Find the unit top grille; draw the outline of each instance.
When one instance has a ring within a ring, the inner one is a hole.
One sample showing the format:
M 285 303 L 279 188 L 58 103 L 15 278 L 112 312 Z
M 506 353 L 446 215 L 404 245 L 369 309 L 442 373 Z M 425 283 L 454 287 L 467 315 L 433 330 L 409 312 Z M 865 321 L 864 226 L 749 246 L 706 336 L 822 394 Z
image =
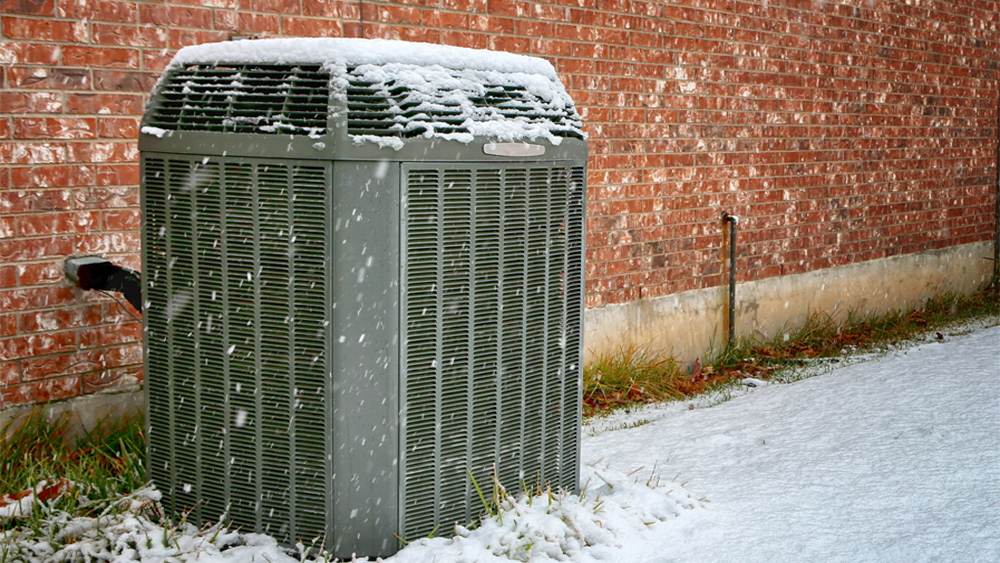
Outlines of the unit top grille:
M 159 87 L 160 98 L 144 125 L 166 130 L 305 135 L 315 136 L 326 134 L 330 92 L 330 73 L 319 64 L 273 65 L 246 64 L 242 65 L 215 65 L 201 64 L 182 67 L 166 74 Z
M 230 45 L 179 53 L 157 85 L 143 124 L 142 132 L 162 137 L 164 132 L 181 131 L 283 135 L 318 137 L 340 130 L 355 144 L 373 143 L 383 147 L 402 148 L 406 139 L 433 138 L 469 143 L 476 139 L 506 142 L 546 141 L 558 145 L 563 138 L 586 139 L 581 118 L 551 65 L 540 59 L 465 49 L 446 49 L 440 46 L 420 46 L 421 57 L 397 56 L 394 51 L 414 48 L 399 42 L 371 42 L 375 54 L 365 57 L 361 49 L 369 44 L 274 40 L 245 43 L 250 55 Z M 290 61 L 280 55 L 287 46 L 298 60 Z M 347 51 L 342 58 L 333 56 L 343 48 Z M 433 62 L 435 53 L 442 56 L 439 63 Z
M 516 73 L 462 69 L 448 69 L 438 66 L 423 67 L 415 65 L 390 64 L 386 65 L 365 65 L 349 69 L 347 80 L 348 133 L 356 137 L 442 137 L 462 140 L 466 136 L 486 136 L 514 140 L 524 137 L 543 137 L 549 135 L 566 138 L 584 138 L 581 119 L 570 101 L 554 93 L 558 91 L 547 78 Z

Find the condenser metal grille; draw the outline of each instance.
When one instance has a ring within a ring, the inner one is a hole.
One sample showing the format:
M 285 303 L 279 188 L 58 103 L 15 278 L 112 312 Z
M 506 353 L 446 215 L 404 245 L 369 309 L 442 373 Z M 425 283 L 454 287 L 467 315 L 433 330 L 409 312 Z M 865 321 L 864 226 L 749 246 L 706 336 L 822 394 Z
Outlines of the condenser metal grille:
M 305 135 L 318 136 L 326 133 L 330 92 L 330 73 L 317 64 L 303 65 L 241 65 L 237 66 L 193 65 L 168 72 L 160 86 L 159 97 L 144 125 L 168 130 Z
M 143 156 L 145 265 L 147 348 L 146 379 L 150 395 L 158 398 L 148 404 L 150 473 L 169 511 L 193 510 L 192 521 L 212 521 L 227 512 L 236 527 L 268 533 L 287 543 L 325 535 L 330 463 L 324 428 L 332 428 L 327 401 L 327 284 L 330 163 L 149 155 Z
M 361 67 L 348 70 L 347 83 L 348 131 L 349 135 L 410 138 L 430 133 L 445 135 L 469 132 L 468 122 L 517 122 L 520 126 L 543 125 L 556 136 L 583 139 L 582 123 L 572 106 L 563 106 L 541 99 L 522 85 L 497 83 L 490 80 L 501 77 L 500 73 L 482 73 L 471 71 L 438 69 L 440 82 L 421 88 L 419 84 L 396 78 L 401 72 L 368 75 Z
M 480 502 L 469 472 L 481 488 L 490 489 L 494 473 L 509 491 L 541 483 L 568 489 L 576 488 L 577 471 L 583 283 L 584 168 L 558 165 L 488 167 L 404 165 L 403 322 L 402 501 L 404 538 L 423 537 L 440 525 L 446 531 L 452 522 L 469 523 L 480 511 Z

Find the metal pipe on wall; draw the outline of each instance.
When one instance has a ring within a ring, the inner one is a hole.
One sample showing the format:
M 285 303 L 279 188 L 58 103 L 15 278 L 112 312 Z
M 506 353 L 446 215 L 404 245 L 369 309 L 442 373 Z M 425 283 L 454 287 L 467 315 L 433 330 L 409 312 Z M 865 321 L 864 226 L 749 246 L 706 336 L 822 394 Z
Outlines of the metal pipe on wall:
M 733 345 L 735 338 L 735 293 L 736 279 L 735 274 L 737 225 L 739 221 L 739 217 L 724 211 L 722 215 L 723 221 L 730 224 L 730 242 L 729 246 L 730 254 L 729 277 L 729 308 L 728 313 L 729 317 L 728 338 L 729 346 Z

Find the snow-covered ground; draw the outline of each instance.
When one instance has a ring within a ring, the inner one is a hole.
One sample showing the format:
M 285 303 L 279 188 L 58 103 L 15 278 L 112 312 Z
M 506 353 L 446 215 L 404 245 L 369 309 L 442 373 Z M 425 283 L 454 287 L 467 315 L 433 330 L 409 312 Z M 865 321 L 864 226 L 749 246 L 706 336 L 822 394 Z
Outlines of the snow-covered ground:
M 676 404 L 618 418 L 625 429 L 602 431 L 608 424 L 590 426 L 583 444 L 585 494 L 576 495 L 543 494 L 532 499 L 508 500 L 501 517 L 488 519 L 477 530 L 463 530 L 454 538 L 435 538 L 414 542 L 385 563 L 492 561 L 755 562 L 797 561 L 818 562 L 1000 562 L 1000 325 L 935 339 L 867 361 L 849 364 L 792 384 L 765 385 L 708 408 Z M 164 534 L 141 516 L 141 510 L 120 522 L 102 522 L 97 540 L 82 538 L 73 548 L 110 560 L 159 562 L 170 558 L 204 563 L 290 563 L 295 561 L 265 536 L 190 530 L 147 544 Z M 42 562 L 60 558 L 40 545 L 28 546 Z M 138 506 L 148 503 L 148 491 L 131 500 Z
M 1000 326 L 938 340 L 933 334 L 920 346 L 897 350 L 877 359 L 856 363 L 787 385 L 768 385 L 709 408 L 689 409 L 687 404 L 653 409 L 646 415 L 654 421 L 585 438 L 583 445 L 583 463 L 616 475 L 638 470 L 640 489 L 654 466 L 664 486 L 708 501 L 651 525 L 625 523 L 622 513 L 593 513 L 591 518 L 617 530 L 615 539 L 572 554 L 572 561 L 685 562 L 925 562 L 1000 562 Z M 461 552 L 443 539 L 434 548 L 411 546 L 389 561 L 435 561 L 439 563 L 476 560 L 471 549 Z M 635 487 L 605 496 L 605 503 L 623 511 L 648 506 L 648 497 L 636 504 Z M 633 426 L 638 418 L 634 415 L 620 418 Z
M 622 561 L 752 562 L 757 561 L 908 561 L 1000 562 L 1000 326 L 891 353 L 876 361 L 855 364 L 789 385 L 770 385 L 709 409 L 682 410 L 638 428 L 605 433 L 584 441 L 584 463 L 604 463 L 624 471 L 658 461 L 662 472 L 685 482 L 688 490 L 711 501 L 705 508 L 650 528 L 644 542 L 622 547 Z

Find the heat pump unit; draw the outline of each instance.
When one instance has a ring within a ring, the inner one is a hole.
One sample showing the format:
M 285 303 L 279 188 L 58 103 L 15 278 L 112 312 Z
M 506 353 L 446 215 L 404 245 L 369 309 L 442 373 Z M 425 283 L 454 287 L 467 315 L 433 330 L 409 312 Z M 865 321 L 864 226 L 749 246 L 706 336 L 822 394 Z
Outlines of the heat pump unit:
M 475 521 L 482 508 L 473 480 L 488 493 L 495 473 L 509 491 L 540 482 L 572 490 L 578 487 L 585 201 L 587 148 L 579 115 L 548 62 L 524 56 L 410 43 L 336 39 L 246 41 L 186 48 L 179 52 L 153 91 L 141 128 L 145 352 L 149 469 L 167 510 L 190 511 L 189 520 L 213 523 L 224 513 L 241 530 L 267 533 L 288 544 L 320 537 L 336 557 L 391 555 L 406 541 Z

